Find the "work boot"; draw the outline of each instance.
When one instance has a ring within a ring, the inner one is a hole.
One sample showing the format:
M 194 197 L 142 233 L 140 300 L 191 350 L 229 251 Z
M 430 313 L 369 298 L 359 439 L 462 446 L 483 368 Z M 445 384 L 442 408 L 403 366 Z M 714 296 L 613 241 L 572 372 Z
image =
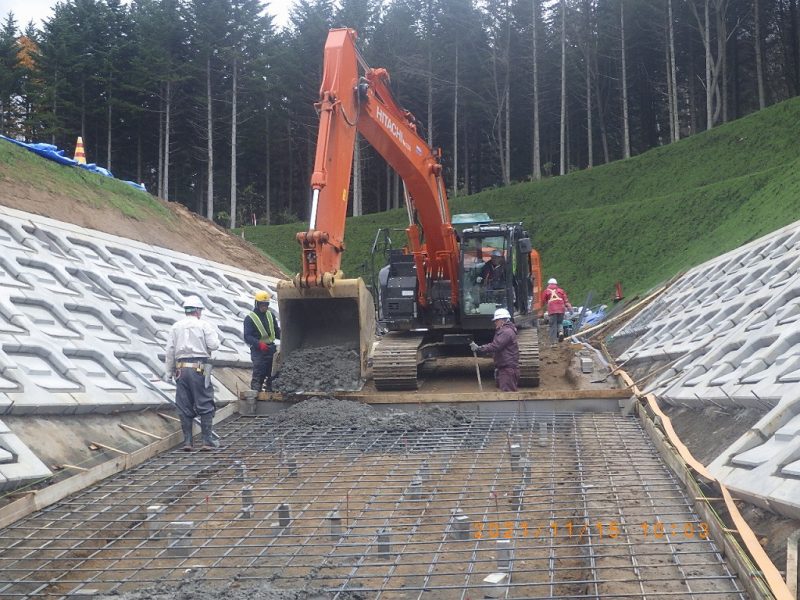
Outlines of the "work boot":
M 203 445 L 201 451 L 212 451 L 219 447 L 219 442 L 213 438 L 212 423 L 213 425 L 213 414 L 205 414 L 200 416 Z
M 184 438 L 183 443 L 182 450 L 187 451 L 191 451 L 193 446 L 192 437 L 193 418 L 181 415 L 180 418 L 181 428 Z

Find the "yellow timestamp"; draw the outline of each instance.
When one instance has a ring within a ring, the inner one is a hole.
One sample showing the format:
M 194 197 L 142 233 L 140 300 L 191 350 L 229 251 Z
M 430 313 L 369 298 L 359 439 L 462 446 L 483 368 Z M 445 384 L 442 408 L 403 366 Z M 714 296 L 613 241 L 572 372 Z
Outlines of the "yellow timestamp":
M 604 522 L 577 522 L 568 521 L 561 523 L 554 521 L 547 523 L 534 524 L 526 521 L 474 522 L 472 526 L 473 539 L 510 539 L 518 537 L 532 537 L 536 538 L 545 536 L 558 537 L 586 537 L 593 536 L 614 539 L 623 534 L 641 535 L 646 538 L 662 539 L 668 536 L 682 536 L 687 539 L 696 538 L 703 540 L 709 539 L 709 527 L 707 523 L 686 521 L 668 523 L 660 521 L 623 525 L 616 521 Z

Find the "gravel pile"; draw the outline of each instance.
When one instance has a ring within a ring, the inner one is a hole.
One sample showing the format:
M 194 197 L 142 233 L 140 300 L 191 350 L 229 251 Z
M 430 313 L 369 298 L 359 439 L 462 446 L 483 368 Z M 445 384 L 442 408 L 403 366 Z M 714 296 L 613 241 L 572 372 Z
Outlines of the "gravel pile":
M 333 345 L 298 349 L 282 359 L 278 375 L 273 381 L 273 389 L 282 393 L 318 392 L 353 391 L 360 389 L 363 384 L 360 371 L 361 365 L 358 350 L 351 347 Z

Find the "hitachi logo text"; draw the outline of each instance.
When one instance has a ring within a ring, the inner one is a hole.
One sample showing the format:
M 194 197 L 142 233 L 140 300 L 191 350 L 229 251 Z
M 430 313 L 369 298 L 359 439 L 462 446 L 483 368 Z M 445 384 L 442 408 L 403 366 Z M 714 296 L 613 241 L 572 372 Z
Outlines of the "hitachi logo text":
M 410 150 L 410 145 L 404 139 L 403 131 L 399 127 L 379 106 L 376 111 L 376 116 L 378 120 L 391 134 L 393 136 L 397 138 L 404 148 Z

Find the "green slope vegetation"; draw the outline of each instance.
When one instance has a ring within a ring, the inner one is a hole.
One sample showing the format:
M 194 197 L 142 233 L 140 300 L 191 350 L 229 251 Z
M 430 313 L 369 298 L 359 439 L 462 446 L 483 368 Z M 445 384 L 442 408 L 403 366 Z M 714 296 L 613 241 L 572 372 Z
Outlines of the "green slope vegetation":
M 541 252 L 545 277 L 555 276 L 578 304 L 589 290 L 594 290 L 596 302 L 611 298 L 614 282 L 622 280 L 627 296 L 644 291 L 675 274 L 797 220 L 800 216 L 800 158 L 797 151 L 800 134 L 800 99 L 792 99 L 742 119 L 630 159 L 560 177 L 491 190 L 452 201 L 452 213 L 486 211 L 497 221 L 523 221 L 533 234 L 534 244 Z M 404 209 L 347 219 L 346 250 L 343 266 L 347 275 L 359 275 L 378 227 L 404 227 L 406 217 Z M 245 237 L 294 272 L 298 269 L 300 252 L 293 235 L 304 226 L 297 224 L 247 228 Z M 405 237 L 398 232 L 392 238 L 401 243 Z
M 97 208 L 114 208 L 126 216 L 139 220 L 156 217 L 162 220 L 174 218 L 172 214 L 163 202 L 150 195 L 117 180 L 76 168 L 64 166 L 42 158 L 21 147 L 0 139 L 0 191 L 13 184 L 22 188 L 69 197 Z

